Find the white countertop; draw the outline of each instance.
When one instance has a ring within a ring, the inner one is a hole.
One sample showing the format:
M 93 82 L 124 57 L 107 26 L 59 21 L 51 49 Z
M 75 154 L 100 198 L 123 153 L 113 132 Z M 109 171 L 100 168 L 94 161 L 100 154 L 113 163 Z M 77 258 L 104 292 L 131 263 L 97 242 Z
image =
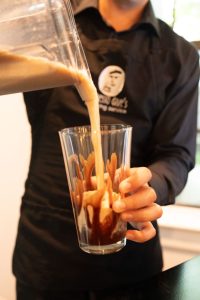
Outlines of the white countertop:
M 163 206 L 163 213 L 162 217 L 158 220 L 160 227 L 176 228 L 177 229 L 188 230 L 198 232 L 200 232 L 200 208 L 176 205 L 171 205 L 167 206 Z

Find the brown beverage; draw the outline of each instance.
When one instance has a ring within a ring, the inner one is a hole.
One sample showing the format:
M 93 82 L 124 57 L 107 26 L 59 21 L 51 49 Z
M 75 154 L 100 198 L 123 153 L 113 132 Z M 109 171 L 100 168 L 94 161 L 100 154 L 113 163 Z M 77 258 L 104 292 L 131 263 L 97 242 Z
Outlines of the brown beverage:
M 94 151 L 85 160 L 81 155 L 79 158 L 79 163 L 76 155 L 70 158 L 72 164 L 74 164 L 74 168 L 77 176 L 73 178 L 75 189 L 71 191 L 71 197 L 73 202 L 73 206 L 75 210 L 75 216 L 79 237 L 83 250 L 90 252 L 92 248 L 95 253 L 100 253 L 100 254 L 113 252 L 118 250 L 122 247 L 116 245 L 116 243 L 120 243 L 124 238 L 126 230 L 126 224 L 120 220 L 120 215 L 114 212 L 112 208 L 114 201 L 116 201 L 123 197 L 119 192 L 118 188 L 121 181 L 129 175 L 129 169 L 122 167 L 117 170 L 117 157 L 116 153 L 112 153 L 110 160 L 107 160 L 106 167 L 106 173 L 103 188 L 97 189 L 96 185 L 97 183 L 92 175 L 95 164 Z M 113 247 L 109 246 L 108 249 L 100 246 L 113 245 Z
M 66 68 L 64 64 L 57 62 L 52 62 L 47 59 L 43 58 L 14 54 L 10 52 L 6 51 L 0 51 L 0 95 L 3 95 L 13 93 L 37 90 L 59 86 L 72 85 L 78 80 L 77 76 L 77 72 L 72 68 Z

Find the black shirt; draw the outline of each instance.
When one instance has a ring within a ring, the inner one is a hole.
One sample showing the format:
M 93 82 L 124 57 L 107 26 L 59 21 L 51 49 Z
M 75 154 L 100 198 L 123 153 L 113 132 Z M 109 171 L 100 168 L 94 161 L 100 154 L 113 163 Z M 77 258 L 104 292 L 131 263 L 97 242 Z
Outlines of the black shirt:
M 147 5 L 141 20 L 128 31 L 117 32 L 106 24 L 97 10 L 97 1 L 82 1 L 72 1 L 74 8 L 77 26 L 93 79 L 99 94 L 101 118 L 101 123 L 124 123 L 133 125 L 132 166 L 146 166 L 151 169 L 153 177 L 150 183 L 156 190 L 158 197 L 157 202 L 163 205 L 173 203 L 177 194 L 181 191 L 185 184 L 189 170 L 194 166 L 197 104 L 197 96 L 199 73 L 197 52 L 192 45 L 176 34 L 163 22 L 155 18 L 150 3 Z M 105 256 L 93 256 L 79 250 L 72 213 L 58 133 L 64 127 L 89 124 L 87 109 L 74 87 L 61 87 L 54 89 L 25 93 L 25 102 L 32 131 L 32 154 L 29 172 L 22 201 L 20 221 L 13 262 L 13 271 L 19 281 L 39 289 L 69 289 L 102 288 L 128 283 L 135 283 L 160 271 L 162 267 L 162 258 L 158 232 L 155 238 L 143 244 L 131 242 L 119 253 Z M 104 90 L 102 82 L 106 81 L 105 76 L 106 70 L 113 70 L 113 67 L 123 74 L 118 93 Z

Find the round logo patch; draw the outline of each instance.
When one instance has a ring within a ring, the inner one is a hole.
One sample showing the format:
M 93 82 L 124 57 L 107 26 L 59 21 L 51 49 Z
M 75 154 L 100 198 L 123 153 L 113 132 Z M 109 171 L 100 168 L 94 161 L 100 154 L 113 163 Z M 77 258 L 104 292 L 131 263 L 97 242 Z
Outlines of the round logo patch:
M 107 96 L 114 97 L 118 95 L 122 90 L 124 86 L 125 80 L 125 73 L 122 68 L 118 67 L 120 66 L 111 65 L 111 66 L 106 67 L 101 73 L 99 77 L 98 83 L 99 89 L 102 93 L 103 94 Z

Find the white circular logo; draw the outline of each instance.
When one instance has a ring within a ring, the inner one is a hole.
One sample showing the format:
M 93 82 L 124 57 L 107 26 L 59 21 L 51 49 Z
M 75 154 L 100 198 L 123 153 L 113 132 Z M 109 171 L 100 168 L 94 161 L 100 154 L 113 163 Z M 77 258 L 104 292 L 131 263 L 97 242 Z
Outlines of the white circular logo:
M 122 68 L 118 67 L 120 66 L 111 65 L 111 66 L 106 67 L 101 73 L 99 77 L 98 83 L 99 89 L 104 95 L 114 97 L 118 95 L 122 90 L 124 86 L 125 78 L 125 73 Z

